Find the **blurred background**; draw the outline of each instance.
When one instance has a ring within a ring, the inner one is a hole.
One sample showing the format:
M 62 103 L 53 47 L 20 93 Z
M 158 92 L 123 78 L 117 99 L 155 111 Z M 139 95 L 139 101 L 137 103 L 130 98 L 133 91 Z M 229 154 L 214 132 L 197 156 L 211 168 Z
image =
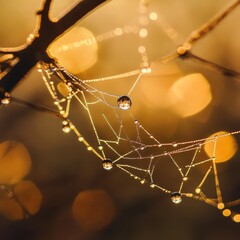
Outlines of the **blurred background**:
M 128 175 L 116 168 L 109 172 L 103 170 L 99 159 L 78 142 L 73 133 L 65 134 L 61 131 L 62 121 L 46 113 L 39 112 L 18 104 L 11 104 L 0 109 L 0 179 L 1 183 L 0 204 L 0 239 L 58 240 L 65 239 L 73 240 L 118 239 L 182 239 L 186 240 L 199 239 L 213 240 L 218 239 L 238 239 L 240 232 L 239 225 L 213 207 L 191 199 L 184 199 L 180 205 L 173 205 L 169 197 L 132 179 Z M 69 32 L 50 46 L 49 51 L 65 67 L 71 72 L 81 78 L 88 79 L 103 77 L 140 69 L 144 61 L 141 53 L 145 50 L 152 72 L 143 76 L 131 94 L 133 105 L 130 112 L 143 124 L 146 129 L 163 142 L 184 141 L 205 138 L 217 132 L 223 131 L 230 132 L 239 130 L 240 110 L 240 79 L 225 75 L 207 68 L 203 65 L 189 60 L 178 59 L 167 64 L 162 64 L 158 59 L 175 50 L 191 33 L 229 4 L 228 0 L 196 1 L 184 0 L 142 1 L 148 12 L 141 11 L 138 0 L 112 0 L 82 20 Z M 201 57 L 239 72 L 240 45 L 239 18 L 240 8 L 237 8 L 210 33 L 193 46 L 192 52 Z M 0 47 L 11 47 L 23 44 L 34 29 L 36 22 L 36 12 L 41 4 L 41 0 L 9 1 L 1 1 L 0 14 Z M 222 148 L 227 145 L 230 152 L 221 152 L 224 162 L 218 164 L 221 186 L 226 201 L 240 198 L 239 136 L 234 136 L 234 144 L 223 142 Z M 35 104 L 54 109 L 54 105 L 36 67 L 26 77 L 13 92 L 13 96 Z M 134 83 L 134 77 L 94 84 L 95 87 L 117 95 L 126 94 Z M 87 137 L 92 134 L 88 118 L 75 104 L 72 108 L 72 115 L 78 118 L 79 128 Z M 54 0 L 51 12 L 53 18 L 61 16 L 75 3 L 71 0 Z M 11 189 L 13 188 L 16 196 L 11 196 Z M 240 214 L 239 206 L 233 209 Z M 101 121 L 95 125 L 101 129 Z M 172 173 L 166 173 L 166 178 Z

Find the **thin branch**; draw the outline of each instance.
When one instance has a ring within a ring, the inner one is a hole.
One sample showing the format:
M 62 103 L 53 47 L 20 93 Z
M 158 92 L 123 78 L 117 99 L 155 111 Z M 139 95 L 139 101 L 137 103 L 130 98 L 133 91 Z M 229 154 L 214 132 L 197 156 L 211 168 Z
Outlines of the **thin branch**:
M 36 14 L 37 14 L 37 23 L 34 32 L 34 37 L 31 42 L 27 42 L 22 45 L 15 47 L 10 47 L 0 48 L 0 53 L 4 54 L 8 53 L 13 54 L 16 56 L 17 56 L 27 48 L 36 37 L 39 37 L 39 32 L 40 28 L 44 28 L 45 26 L 47 29 L 47 24 L 51 23 L 50 19 L 49 18 L 49 13 L 51 5 L 52 0 L 43 0 L 41 9 L 38 10 Z
M 3 54 L 15 54 L 19 52 L 24 50 L 29 45 L 26 43 L 20 46 L 14 47 L 7 47 L 1 48 L 0 46 L 0 53 Z
M 2 56 L 0 56 L 0 64 L 6 63 L 14 58 L 13 54 L 6 54 Z
M 11 92 L 16 86 L 24 77 L 38 61 L 50 61 L 50 57 L 48 55 L 46 51 L 48 47 L 52 42 L 54 40 L 66 31 L 71 27 L 78 21 L 88 14 L 97 7 L 103 3 L 110 0 L 84 0 L 80 2 L 72 9 L 63 16 L 60 20 L 56 22 L 52 22 L 49 18 L 49 10 L 51 6 L 51 0 L 43 0 L 43 8 L 38 14 L 39 18 L 32 41 L 16 48 L 0 48 L 0 53 L 12 53 L 15 57 L 19 57 L 19 61 L 10 69 L 8 73 L 1 78 L 0 84 L 0 88 L 7 92 Z
M 176 51 L 165 56 L 160 59 L 161 63 L 166 63 L 174 60 L 178 58 L 179 57 L 185 57 L 185 55 L 187 55 L 189 51 L 192 47 L 194 43 L 201 39 L 208 33 L 211 31 L 224 19 L 238 6 L 240 5 L 240 0 L 238 0 L 225 9 L 221 12 L 216 15 L 206 23 L 202 25 L 199 29 L 192 31 L 191 33 L 184 43 L 178 47 Z
M 186 54 L 186 59 L 190 59 L 201 63 L 205 66 L 211 69 L 216 70 L 220 72 L 225 75 L 235 77 L 240 77 L 240 72 L 235 71 L 231 69 L 225 67 L 216 63 L 209 61 L 198 56 L 190 52 L 188 52 L 187 56 Z
M 63 120 L 64 119 L 62 115 L 55 111 L 51 109 L 48 109 L 48 108 L 33 104 L 23 100 L 13 97 L 11 97 L 11 101 L 14 103 L 22 105 L 30 108 L 34 110 L 49 114 L 59 118 Z
M 190 52 L 190 48 L 191 49 L 193 44 L 202 38 L 208 33 L 211 31 L 224 19 L 237 7 L 240 5 L 240 0 L 238 0 L 233 3 L 221 12 L 216 15 L 210 20 L 206 23 L 202 25 L 199 29 L 193 31 L 183 44 L 177 48 L 177 51 L 175 51 L 164 56 L 157 60 L 155 61 L 159 61 L 162 63 L 167 63 L 175 60 L 179 58 L 186 59 L 191 59 L 199 62 L 211 69 L 216 70 L 222 73 L 222 74 L 234 77 L 240 77 L 240 73 L 231 69 L 225 67 L 207 60 L 197 56 Z
M 232 207 L 240 204 L 240 199 L 235 200 L 230 202 L 225 203 L 225 206 L 228 207 Z
M 42 19 L 43 18 L 51 20 L 49 18 L 49 14 L 52 2 L 52 0 L 43 0 L 42 4 L 42 8 L 37 12 L 37 15 L 41 15 Z
M 211 31 L 224 19 L 237 7 L 240 5 L 240 1 L 239 0 L 233 3 L 221 12 L 217 14 L 211 19 L 206 23 L 202 25 L 199 29 L 192 32 L 185 42 L 191 45 L 202 38 L 203 37 L 208 33 Z
M 4 61 L 6 62 L 1 62 L 0 60 L 0 80 L 6 75 L 7 75 L 13 66 L 17 63 L 19 59 L 17 58 L 15 58 L 11 59 L 11 55 L 12 56 L 14 55 L 10 54 L 7 54 L 7 55 L 2 56 L 4 57 L 9 55 L 9 59 L 9 60 Z

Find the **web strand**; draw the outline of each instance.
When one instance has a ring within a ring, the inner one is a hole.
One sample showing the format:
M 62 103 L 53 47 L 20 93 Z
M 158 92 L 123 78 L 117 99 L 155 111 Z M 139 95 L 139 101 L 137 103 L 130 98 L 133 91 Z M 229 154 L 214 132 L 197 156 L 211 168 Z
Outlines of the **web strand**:
M 103 163 L 108 159 L 108 171 L 113 165 L 141 183 L 149 186 L 169 195 L 174 203 L 180 203 L 183 197 L 187 197 L 201 201 L 222 210 L 226 207 L 231 207 L 240 204 L 240 199 L 232 201 L 224 202 L 217 167 L 217 146 L 218 142 L 225 137 L 232 136 L 239 136 L 240 130 L 215 136 L 214 137 L 175 142 L 163 142 L 145 128 L 137 119 L 131 111 L 131 100 L 129 96 L 136 91 L 140 80 L 144 82 L 144 77 L 151 73 L 151 66 L 147 52 L 146 39 L 148 35 L 148 29 L 149 23 L 144 24 L 141 20 L 132 32 L 139 34 L 140 46 L 137 50 L 141 58 L 138 69 L 109 76 L 90 79 L 81 79 L 67 71 L 64 67 L 55 62 L 49 65 L 45 63 L 41 63 L 39 68 L 43 81 L 47 88 L 59 112 L 60 116 L 65 120 L 63 129 L 67 131 L 73 130 L 78 139 L 89 151 L 94 153 Z M 205 65 L 207 64 L 211 66 L 233 75 L 239 78 L 239 74 L 230 69 L 223 68 L 216 64 L 205 61 L 190 53 L 190 51 L 194 44 L 212 31 L 226 17 L 240 4 L 238 0 L 218 15 L 198 29 L 192 32 L 185 42 L 172 53 L 160 58 L 160 62 L 166 62 L 173 61 L 181 57 L 190 57 L 187 59 L 196 59 Z M 89 126 L 94 134 L 91 140 L 82 136 L 79 128 L 70 119 L 73 98 L 80 105 L 81 109 L 87 113 L 90 122 Z M 135 77 L 135 82 L 129 81 L 127 96 L 121 96 L 117 94 L 94 87 L 95 83 L 119 81 L 128 81 L 131 77 Z M 121 27 L 104 34 L 97 36 L 98 41 L 108 40 L 123 35 L 119 33 L 125 28 Z M 161 20 L 159 16 L 152 15 L 152 19 L 160 19 L 167 27 L 165 30 L 171 40 L 178 43 L 177 31 L 170 26 L 166 21 Z M 208 196 L 202 190 L 210 177 L 214 178 L 214 187 L 217 197 Z M 146 22 L 149 15 L 146 2 L 140 0 L 139 7 L 139 14 Z M 170 170 L 173 178 L 178 179 L 176 184 L 168 183 L 172 180 L 167 181 L 160 178 L 164 168 Z M 63 83 L 68 94 L 64 97 L 58 90 L 57 83 Z M 213 150 L 211 156 L 202 153 L 208 144 L 213 144 Z M 205 168 L 204 174 L 196 173 L 199 168 Z M 54 79 L 52 75 L 57 75 L 58 79 Z M 232 217 L 236 214 L 233 210 Z M 97 123 L 101 120 L 101 124 Z

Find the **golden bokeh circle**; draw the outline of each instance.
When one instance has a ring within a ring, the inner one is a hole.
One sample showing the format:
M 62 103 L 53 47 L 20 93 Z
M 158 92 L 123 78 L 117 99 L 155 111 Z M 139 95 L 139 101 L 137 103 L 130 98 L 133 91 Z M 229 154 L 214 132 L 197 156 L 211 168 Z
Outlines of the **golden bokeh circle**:
M 111 198 L 108 193 L 102 190 L 86 190 L 88 191 L 83 191 L 78 194 L 73 203 L 72 208 L 72 212 L 75 220 L 84 230 L 89 231 L 97 231 L 103 229 L 111 223 L 115 215 L 115 208 Z

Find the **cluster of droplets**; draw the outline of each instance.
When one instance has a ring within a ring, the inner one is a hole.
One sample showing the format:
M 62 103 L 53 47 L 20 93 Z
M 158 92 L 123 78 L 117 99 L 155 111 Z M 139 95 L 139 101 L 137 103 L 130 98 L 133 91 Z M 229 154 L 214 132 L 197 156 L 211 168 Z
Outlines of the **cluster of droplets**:
M 124 96 L 120 96 L 117 101 L 118 108 L 122 110 L 127 110 L 131 107 L 132 103 L 131 99 L 130 98 L 130 97 L 123 95 Z M 102 163 L 103 169 L 107 170 L 111 170 L 113 167 L 113 163 L 111 159 L 103 159 Z
M 87 100 L 85 98 L 85 92 L 89 93 L 93 92 L 92 96 L 96 97 L 97 101 L 102 100 L 106 105 L 124 112 L 128 110 L 132 107 L 132 101 L 129 96 L 131 91 L 124 95 L 116 95 L 110 94 L 107 96 L 117 97 L 116 106 L 111 105 L 103 99 L 98 98 L 95 92 L 99 92 L 103 95 L 104 93 L 99 90 L 94 88 L 90 85 L 86 84 L 82 80 L 71 76 L 73 75 L 67 75 L 70 79 L 62 79 L 60 74 L 60 79 L 64 81 L 62 83 L 68 87 L 68 96 L 64 96 L 64 99 L 55 99 L 61 108 L 59 111 L 62 121 L 62 129 L 64 133 L 74 132 L 77 136 L 79 141 L 85 145 L 88 151 L 90 151 L 97 155 L 101 160 L 103 169 L 109 172 L 115 166 L 126 172 L 132 177 L 137 180 L 142 184 L 149 183 L 149 188 L 158 189 L 168 194 L 171 202 L 177 205 L 181 203 L 184 197 L 188 197 L 200 200 L 206 199 L 208 202 L 208 198 L 203 196 L 201 189 L 202 182 L 195 190 L 196 196 L 192 193 L 186 193 L 182 192 L 182 186 L 188 179 L 188 170 L 185 174 L 173 155 L 177 153 L 193 150 L 197 153 L 203 145 L 202 143 L 207 139 L 196 140 L 184 142 L 161 143 L 151 134 L 130 114 L 134 121 L 137 131 L 137 140 L 128 139 L 127 135 L 123 137 L 116 131 L 112 128 L 111 123 L 106 120 L 112 130 L 116 133 L 116 137 L 133 143 L 134 150 L 130 150 L 129 152 L 122 154 L 117 152 L 117 150 L 109 144 L 107 144 L 118 156 L 117 160 L 105 156 L 103 150 L 102 141 L 106 144 L 108 140 L 101 139 L 100 141 L 97 133 L 98 145 L 98 149 L 90 145 L 84 137 L 80 133 L 68 117 L 61 113 L 63 109 L 60 103 L 69 101 L 69 106 L 72 97 L 78 94 L 82 97 L 83 101 L 81 103 L 89 113 L 93 128 L 96 134 L 98 130 L 95 128 L 94 121 L 91 117 L 90 111 Z M 181 175 L 182 181 L 180 188 L 178 190 L 174 189 L 167 189 L 159 185 L 153 178 L 153 171 L 155 171 L 155 163 L 151 163 L 156 156 L 161 157 L 169 156 Z M 139 168 L 127 163 L 128 164 L 117 164 L 118 160 L 136 159 L 134 157 L 129 157 L 134 151 L 138 153 L 136 160 L 145 158 L 150 159 L 150 164 L 148 168 Z M 43 69 L 47 76 L 49 76 L 48 82 L 49 82 L 48 88 L 52 91 L 54 91 L 55 84 L 51 76 L 56 70 L 62 73 L 62 69 L 50 68 L 52 69 Z M 236 214 L 229 209 L 218 205 L 217 207 L 221 210 L 224 216 L 233 216 L 235 222 L 238 222 L 239 214 Z M 142 152 L 150 147 L 161 148 L 160 153 L 156 153 L 155 156 L 150 157 L 142 156 Z M 195 163 L 193 158 L 190 164 L 185 166 L 189 169 L 203 163 L 216 160 L 214 156 L 209 159 Z M 151 139 L 152 143 L 144 144 L 139 134 L 141 132 Z M 131 170 L 144 172 L 145 176 L 136 175 L 131 173 Z M 122 122 L 120 125 L 120 129 L 124 129 Z M 75 88 L 75 85 L 82 87 L 81 89 Z M 6 93 L 3 99 L 9 97 Z M 81 100 L 78 95 L 78 100 L 80 103 Z M 115 111 L 118 117 L 118 110 Z M 211 140 L 216 141 L 217 137 Z M 119 144 L 119 139 L 115 143 Z
M 64 133 L 69 133 L 71 130 L 71 125 L 69 121 L 68 120 L 64 120 L 62 123 L 62 129 Z
M 7 92 L 0 91 L 0 106 L 6 106 L 10 104 L 11 100 L 10 94 Z

